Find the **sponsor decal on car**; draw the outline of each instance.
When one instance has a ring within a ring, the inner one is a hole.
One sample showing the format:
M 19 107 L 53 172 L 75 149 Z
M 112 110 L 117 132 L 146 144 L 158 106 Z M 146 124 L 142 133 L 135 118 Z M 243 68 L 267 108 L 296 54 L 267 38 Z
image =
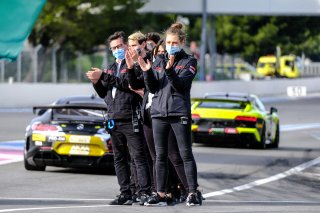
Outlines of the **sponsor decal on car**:
M 72 146 L 69 152 L 70 155 L 89 155 L 90 151 L 90 147 L 86 145 L 72 145 Z
M 74 135 L 70 135 L 69 138 L 69 142 L 74 143 L 90 143 L 91 137 L 92 136 L 86 136 L 80 135 L 82 136 Z

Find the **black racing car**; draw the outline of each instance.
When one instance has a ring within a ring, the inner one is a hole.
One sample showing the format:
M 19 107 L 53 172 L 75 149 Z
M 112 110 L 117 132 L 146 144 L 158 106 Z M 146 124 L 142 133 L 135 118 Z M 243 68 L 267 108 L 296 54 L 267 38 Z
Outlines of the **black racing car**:
M 113 157 L 112 144 L 110 136 L 105 130 L 103 124 L 106 111 L 106 105 L 103 100 L 95 96 L 80 96 L 78 97 L 71 97 L 61 98 L 51 105 L 43 106 L 34 106 L 33 111 L 37 115 L 26 128 L 26 133 L 24 151 L 24 163 L 25 169 L 30 170 L 44 171 L 46 166 L 67 167 L 76 167 L 109 168 L 113 170 Z

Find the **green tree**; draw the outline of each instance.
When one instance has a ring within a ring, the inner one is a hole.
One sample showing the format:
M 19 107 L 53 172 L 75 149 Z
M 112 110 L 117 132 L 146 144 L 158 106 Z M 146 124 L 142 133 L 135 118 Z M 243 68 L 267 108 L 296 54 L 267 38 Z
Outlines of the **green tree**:
M 74 50 L 80 50 L 84 52 L 88 52 L 92 51 L 94 46 L 105 43 L 107 36 L 116 31 L 122 30 L 128 35 L 135 31 L 140 30 L 144 32 L 151 31 L 163 31 L 163 26 L 168 26 L 172 21 L 172 16 L 168 15 L 161 16 L 150 14 L 138 14 L 137 9 L 143 6 L 144 0 L 93 0 L 89 1 L 85 0 L 48 0 L 29 38 L 30 41 L 35 45 L 40 43 L 46 47 L 58 44 L 62 47 Z
M 274 54 L 277 44 L 281 47 L 283 54 L 294 54 L 299 55 L 303 52 L 311 58 L 317 58 L 320 52 L 320 49 L 318 44 L 320 34 L 319 30 L 320 24 L 317 17 L 289 17 L 243 16 L 218 16 L 216 20 L 217 46 L 218 52 L 239 53 L 245 58 L 252 61 L 256 60 L 259 56 L 267 54 Z

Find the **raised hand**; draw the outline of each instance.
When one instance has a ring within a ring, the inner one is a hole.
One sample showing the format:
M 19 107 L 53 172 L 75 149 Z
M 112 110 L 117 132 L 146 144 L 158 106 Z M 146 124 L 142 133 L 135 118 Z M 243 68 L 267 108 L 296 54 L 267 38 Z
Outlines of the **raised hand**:
M 126 52 L 125 56 L 126 62 L 128 69 L 132 69 L 134 65 L 134 61 L 130 53 L 129 48 Z
M 167 62 L 166 69 L 167 69 L 171 68 L 174 62 L 175 56 L 174 55 L 170 55 L 169 57 L 169 61 Z
M 86 75 L 91 82 L 95 84 L 97 83 L 101 76 L 102 72 L 102 70 L 98 68 L 91 68 L 91 70 L 86 73 Z
M 151 63 L 148 59 L 147 62 L 147 64 L 141 56 L 138 57 L 138 62 L 141 68 L 144 72 L 149 71 L 147 70 L 151 69 Z
M 137 52 L 134 48 L 130 47 L 129 49 L 128 47 L 128 51 L 130 55 L 134 62 L 136 62 L 137 61 L 139 56 Z

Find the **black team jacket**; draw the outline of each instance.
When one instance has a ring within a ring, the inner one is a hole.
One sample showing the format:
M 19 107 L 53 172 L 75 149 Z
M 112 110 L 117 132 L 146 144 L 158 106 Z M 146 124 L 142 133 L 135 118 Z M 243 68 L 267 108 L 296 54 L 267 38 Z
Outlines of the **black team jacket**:
M 173 66 L 169 69 L 165 69 L 166 63 L 167 63 L 165 57 L 157 57 L 156 61 L 153 63 L 152 68 L 148 71 L 143 73 L 146 86 L 149 91 L 154 94 L 154 95 L 151 107 L 151 117 L 185 116 L 191 117 L 191 105 L 190 94 L 192 82 L 197 72 L 197 60 L 193 57 L 184 52 L 186 51 L 182 50 L 176 54 Z
M 117 64 L 115 61 L 113 64 L 109 65 L 107 69 L 105 69 L 101 76 L 99 81 L 95 84 L 93 86 L 95 90 L 100 97 L 104 99 L 107 105 L 107 113 L 108 119 L 123 120 L 131 120 L 132 118 L 133 112 L 135 112 L 137 106 L 140 106 L 142 98 L 134 92 L 129 89 L 128 76 L 128 71 L 127 66 L 124 60 L 122 60 L 118 74 L 117 72 Z M 112 94 L 113 87 L 117 88 L 114 99 Z

